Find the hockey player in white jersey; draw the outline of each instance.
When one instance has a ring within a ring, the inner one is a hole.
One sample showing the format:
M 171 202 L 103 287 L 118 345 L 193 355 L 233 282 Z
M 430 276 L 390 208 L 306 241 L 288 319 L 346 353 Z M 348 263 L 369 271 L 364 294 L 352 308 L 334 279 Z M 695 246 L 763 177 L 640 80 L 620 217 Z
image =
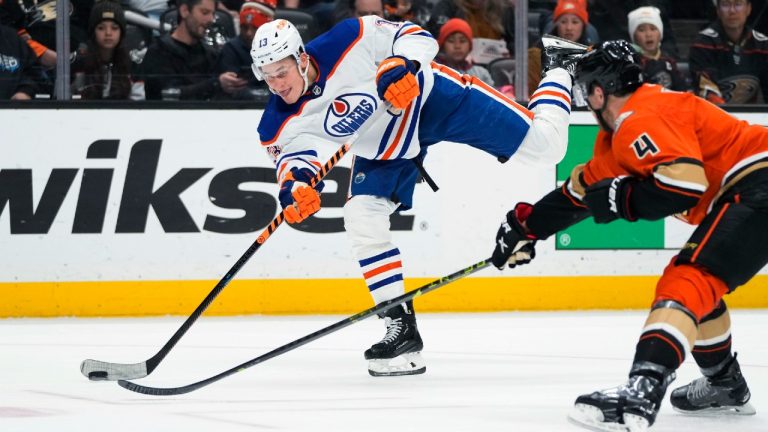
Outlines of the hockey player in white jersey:
M 443 141 L 462 143 L 482 150 L 503 162 L 512 157 L 525 163 L 554 164 L 561 160 L 566 151 L 573 63 L 585 48 L 576 45 L 545 48 L 542 60 L 546 73 L 526 109 L 483 82 L 432 62 L 439 48 L 431 34 L 411 22 L 393 23 L 375 16 L 344 20 L 305 46 L 296 28 L 287 20 L 276 20 L 258 28 L 251 51 L 255 76 L 266 81 L 273 94 L 258 125 L 260 140 L 276 164 L 279 196 L 288 223 L 299 223 L 320 209 L 320 184 L 315 191 L 307 185 L 321 166 L 317 150 L 321 144 L 340 145 L 366 121 L 380 104 L 386 103 L 400 111 L 396 114 L 387 113 L 368 129 L 349 150 L 354 154 L 350 197 L 344 208 L 345 228 L 371 294 L 377 304 L 404 293 L 403 270 L 399 248 L 392 243 L 389 218 L 393 212 L 411 208 L 414 186 L 428 146 Z M 365 351 L 371 376 L 422 374 L 427 369 L 420 355 L 423 345 L 410 302 L 385 312 L 386 337 Z

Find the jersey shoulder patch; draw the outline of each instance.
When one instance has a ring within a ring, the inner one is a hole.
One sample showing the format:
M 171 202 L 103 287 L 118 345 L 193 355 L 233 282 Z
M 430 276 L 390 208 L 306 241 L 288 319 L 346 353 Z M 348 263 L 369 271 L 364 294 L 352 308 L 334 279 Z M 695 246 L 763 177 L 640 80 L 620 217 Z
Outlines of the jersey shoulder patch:
M 758 41 L 763 42 L 768 41 L 768 36 L 764 35 L 764 34 L 757 31 L 758 30 L 753 30 L 752 33 L 753 33 L 753 37 Z

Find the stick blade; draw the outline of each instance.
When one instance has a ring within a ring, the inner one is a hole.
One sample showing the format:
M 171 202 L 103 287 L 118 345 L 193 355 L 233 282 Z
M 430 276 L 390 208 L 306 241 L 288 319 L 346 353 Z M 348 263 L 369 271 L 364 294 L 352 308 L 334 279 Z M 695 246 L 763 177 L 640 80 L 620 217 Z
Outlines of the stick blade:
M 144 378 L 148 375 L 146 362 L 131 364 L 126 364 L 105 362 L 91 359 L 86 359 L 81 364 L 80 369 L 82 374 L 91 381 L 106 381 L 129 380 Z
M 172 396 L 184 394 L 191 392 L 212 382 L 210 379 L 196 383 L 180 387 L 165 388 L 145 386 L 121 379 L 122 380 L 118 380 L 118 385 L 130 391 L 146 395 L 159 396 Z

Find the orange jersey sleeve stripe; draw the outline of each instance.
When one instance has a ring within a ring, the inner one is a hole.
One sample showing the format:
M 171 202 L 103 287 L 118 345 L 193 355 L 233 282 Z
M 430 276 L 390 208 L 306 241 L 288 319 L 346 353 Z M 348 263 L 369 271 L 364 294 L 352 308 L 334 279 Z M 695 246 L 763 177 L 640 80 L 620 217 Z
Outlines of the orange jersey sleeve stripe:
M 533 120 L 534 116 L 534 113 L 516 102 L 486 83 L 478 79 L 471 79 L 471 85 L 481 88 L 495 97 L 503 101 L 508 104 L 512 105 L 520 112 L 527 116 L 529 119 Z
M 539 91 L 534 93 L 532 100 L 537 98 L 541 96 L 548 96 L 555 97 L 561 99 L 566 102 L 569 106 L 571 103 L 571 99 L 564 94 L 563 93 L 547 90 L 543 90 L 545 91 Z
M 435 62 L 432 62 L 432 67 L 437 70 L 462 84 L 468 84 L 479 88 L 505 103 L 513 106 L 517 110 L 525 115 L 531 120 L 534 118 L 534 114 L 529 110 L 508 97 L 491 86 L 478 79 L 473 78 L 467 75 L 462 75 L 450 68 L 439 64 Z
M 411 34 L 414 33 L 424 31 L 424 29 L 418 26 L 414 26 L 403 32 L 400 36 L 401 37 L 405 35 Z
M 364 278 L 367 279 L 390 270 L 403 267 L 401 261 L 395 261 L 376 268 L 370 271 L 363 274 Z

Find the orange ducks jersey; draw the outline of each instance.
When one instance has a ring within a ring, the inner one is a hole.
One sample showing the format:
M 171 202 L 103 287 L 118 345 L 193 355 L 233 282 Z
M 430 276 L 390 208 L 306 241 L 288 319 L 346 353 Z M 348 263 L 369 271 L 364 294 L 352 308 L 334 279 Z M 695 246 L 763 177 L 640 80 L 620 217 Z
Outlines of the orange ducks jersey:
M 572 175 L 568 188 L 572 195 L 581 198 L 587 186 L 606 178 L 628 175 L 641 179 L 652 178 L 657 187 L 686 197 L 700 197 L 696 205 L 678 217 L 691 224 L 699 224 L 717 199 L 733 184 L 752 171 L 768 166 L 768 128 L 739 120 L 716 106 L 692 94 L 669 91 L 658 85 L 643 84 L 628 100 L 617 116 L 613 134 L 600 130 L 595 143 L 593 157 L 586 165 L 577 167 Z

